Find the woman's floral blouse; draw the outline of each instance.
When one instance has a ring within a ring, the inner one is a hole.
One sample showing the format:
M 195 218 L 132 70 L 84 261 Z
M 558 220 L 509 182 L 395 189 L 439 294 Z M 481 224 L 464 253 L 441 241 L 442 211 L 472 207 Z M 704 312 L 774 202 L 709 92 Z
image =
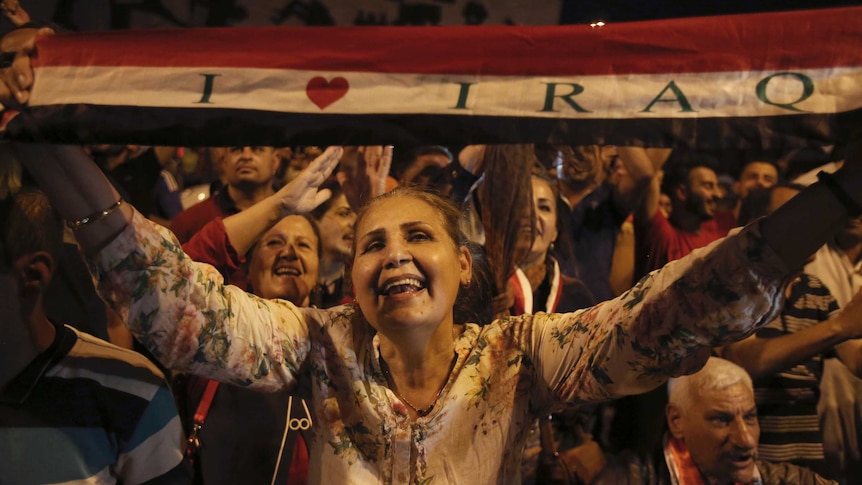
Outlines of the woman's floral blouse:
M 466 325 L 456 340 L 457 362 L 433 413 L 411 422 L 404 404 L 388 388 L 378 362 L 378 338 L 356 308 L 350 305 L 327 310 L 298 308 L 287 302 L 263 300 L 222 283 L 222 277 L 210 266 L 190 261 L 170 233 L 136 214 L 132 224 L 92 261 L 102 296 L 127 318 L 131 330 L 167 367 L 265 391 L 294 386 L 299 378 L 311 386 L 313 423 L 310 442 L 310 478 L 313 483 L 520 483 L 520 456 L 531 420 L 567 403 L 604 400 L 627 394 L 640 393 L 660 385 L 669 376 L 695 370 L 705 362 L 711 347 L 746 335 L 771 319 L 781 306 L 781 289 L 789 272 L 760 237 L 756 226 L 652 273 L 619 298 L 570 314 L 535 314 L 499 320 L 487 326 Z

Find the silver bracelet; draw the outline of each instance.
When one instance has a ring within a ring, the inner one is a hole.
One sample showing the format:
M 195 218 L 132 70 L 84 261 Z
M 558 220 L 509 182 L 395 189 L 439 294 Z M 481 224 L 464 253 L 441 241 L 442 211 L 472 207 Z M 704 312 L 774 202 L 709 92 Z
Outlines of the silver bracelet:
M 80 229 L 82 226 L 99 221 L 118 209 L 123 204 L 123 200 L 121 197 L 119 200 L 108 207 L 104 210 L 96 212 L 85 217 L 72 221 L 67 221 L 67 226 L 73 230 Z

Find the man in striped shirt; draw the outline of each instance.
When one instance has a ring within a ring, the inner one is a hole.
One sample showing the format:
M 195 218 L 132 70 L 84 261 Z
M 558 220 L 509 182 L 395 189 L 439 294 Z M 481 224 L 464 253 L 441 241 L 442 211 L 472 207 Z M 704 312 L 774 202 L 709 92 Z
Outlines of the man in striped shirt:
M 47 319 L 43 309 L 44 291 L 56 267 L 54 253 L 61 245 L 62 223 L 40 192 L 25 190 L 0 203 L 0 336 L 0 482 L 5 484 L 64 483 L 190 483 L 182 452 L 183 436 L 173 399 L 163 375 L 145 357 Z
M 802 273 L 790 283 L 786 291 L 786 300 L 780 316 L 747 339 L 724 347 L 720 352 L 721 356 L 735 362 L 745 368 L 755 380 L 755 390 L 761 429 L 759 453 L 762 458 L 774 461 L 784 461 L 808 467 L 825 477 L 842 481 L 840 466 L 829 461 L 824 448 L 824 436 L 817 407 L 821 396 L 821 385 L 824 374 L 824 356 L 836 356 L 850 368 L 859 372 L 862 347 L 862 293 L 855 296 L 841 308 L 828 288 L 814 276 Z M 799 191 L 793 186 L 778 185 L 766 190 L 768 206 L 763 212 L 768 214 Z

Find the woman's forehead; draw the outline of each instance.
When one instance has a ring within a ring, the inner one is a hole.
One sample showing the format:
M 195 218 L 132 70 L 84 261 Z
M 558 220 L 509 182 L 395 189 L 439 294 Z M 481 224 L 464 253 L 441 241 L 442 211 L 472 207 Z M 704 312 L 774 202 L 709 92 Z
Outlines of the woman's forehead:
M 552 194 L 553 190 L 550 184 L 550 182 L 546 180 L 539 177 L 532 177 L 532 182 L 534 193 L 539 192 L 543 192 L 541 195 L 547 196 L 547 194 Z
M 369 207 L 357 227 L 359 234 L 387 225 L 398 226 L 407 222 L 421 222 L 436 226 L 443 226 L 438 209 L 427 201 L 407 195 L 400 195 L 380 200 Z
M 269 230 L 268 234 L 277 234 L 309 237 L 316 240 L 317 238 L 316 234 L 310 222 L 304 217 L 297 215 L 290 215 L 285 217 Z

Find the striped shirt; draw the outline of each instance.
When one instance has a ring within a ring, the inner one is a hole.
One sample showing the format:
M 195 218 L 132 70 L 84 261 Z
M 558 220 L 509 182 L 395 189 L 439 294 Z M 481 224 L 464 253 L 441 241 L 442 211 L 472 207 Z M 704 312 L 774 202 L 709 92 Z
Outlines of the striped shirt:
M 0 392 L 0 484 L 68 483 L 129 484 L 150 483 L 189 483 L 182 454 L 183 435 L 171 393 L 161 372 L 141 355 L 118 347 L 67 326 L 58 326 L 54 343 L 35 359 Z
M 820 382 L 823 371 L 822 355 L 817 355 L 812 358 L 775 374 L 755 381 L 755 397 L 757 402 L 761 432 L 758 450 L 761 459 L 778 462 L 790 462 L 820 471 L 825 466 L 822 434 L 817 409 Z M 838 310 L 837 304 L 827 288 L 816 278 L 803 273 L 793 284 L 780 317 L 757 332 L 758 338 L 772 338 L 801 331 L 829 319 L 830 313 Z

